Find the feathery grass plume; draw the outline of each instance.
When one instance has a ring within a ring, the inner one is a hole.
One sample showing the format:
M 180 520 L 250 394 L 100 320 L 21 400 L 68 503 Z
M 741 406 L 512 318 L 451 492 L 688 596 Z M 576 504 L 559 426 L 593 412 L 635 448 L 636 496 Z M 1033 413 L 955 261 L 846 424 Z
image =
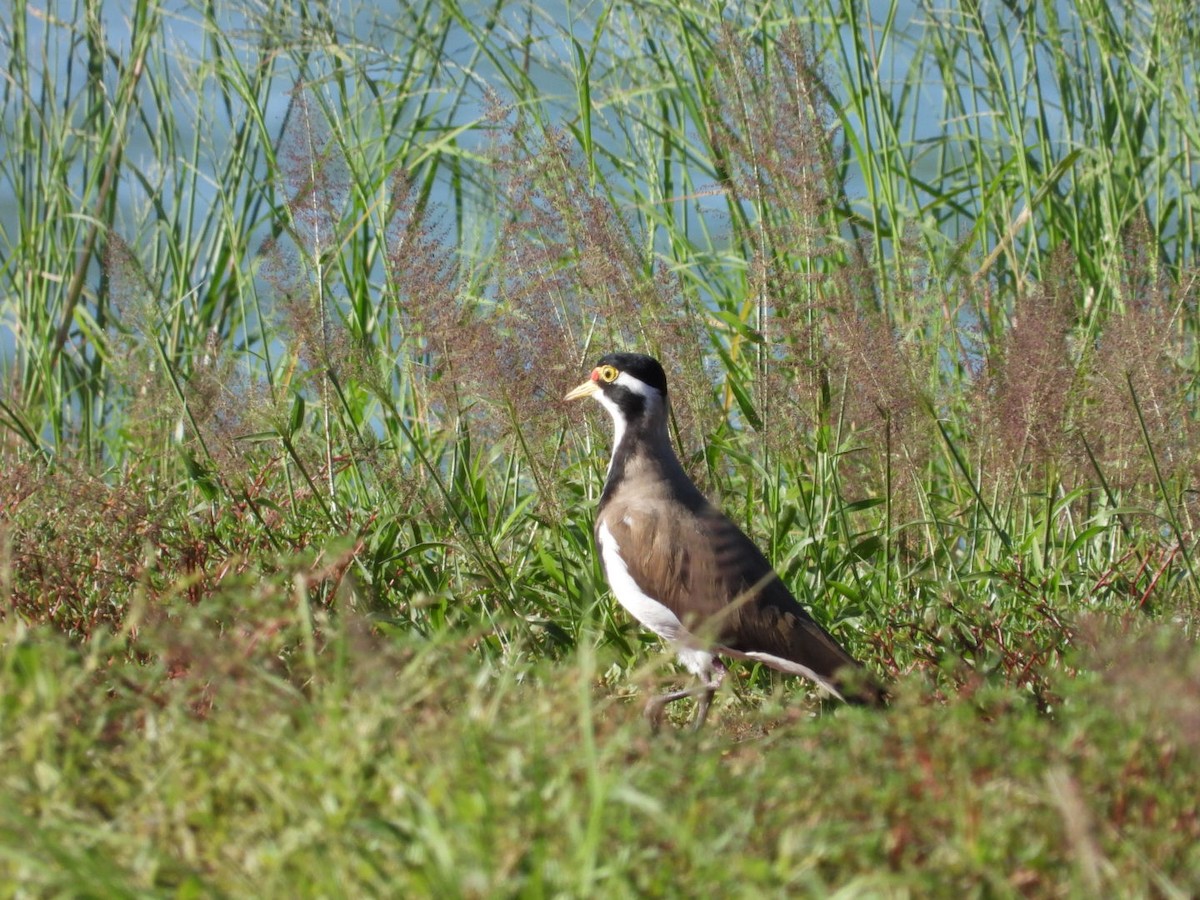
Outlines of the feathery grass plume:
M 704 385 L 699 322 L 680 296 L 673 278 L 661 267 L 655 266 L 634 239 L 634 228 L 588 178 L 588 169 L 573 151 L 566 134 L 532 126 L 520 118 L 510 126 L 507 139 L 495 149 L 496 195 L 507 215 L 498 237 L 494 303 L 480 311 L 499 347 L 476 364 L 475 380 L 515 413 L 519 421 L 531 423 L 535 435 L 555 435 L 559 424 L 557 400 L 562 390 L 602 348 L 629 348 L 659 354 L 672 374 L 672 401 L 684 434 L 691 436 L 698 411 L 708 404 L 693 393 L 695 384 Z
M 507 215 L 498 235 L 494 277 L 495 295 L 476 309 L 496 340 L 496 346 L 478 355 L 472 376 L 499 405 L 511 409 L 516 421 L 530 421 L 538 432 L 547 429 L 553 387 L 569 382 L 579 368 L 586 327 L 582 310 L 604 296 L 586 293 L 587 277 L 574 259 L 585 225 L 571 208 L 573 183 L 567 137 L 560 133 L 544 132 L 536 145 L 526 140 L 527 126 L 520 120 L 510 128 L 508 140 L 495 151 L 496 197 Z M 548 185 L 556 178 L 564 179 L 562 189 L 547 195 Z M 619 268 L 614 260 L 614 287 L 620 284 Z
M 267 391 L 253 413 L 278 437 L 290 461 L 302 475 L 306 486 L 300 493 L 331 495 L 335 492 L 335 473 L 339 466 L 335 451 L 345 429 L 354 440 L 354 426 L 342 429 L 346 393 L 342 389 L 350 373 L 360 374 L 366 364 L 348 329 L 348 311 L 345 247 L 352 230 L 345 220 L 352 201 L 352 178 L 342 142 L 331 130 L 326 114 L 305 83 L 294 86 L 286 120 L 276 148 L 276 193 L 283 199 L 273 233 L 260 247 L 260 274 L 272 297 L 273 326 L 269 334 L 285 348 L 285 361 L 266 380 Z M 303 412 L 314 398 L 321 421 L 320 427 L 305 427 Z
M 127 446 L 183 446 L 194 460 L 212 460 L 214 470 L 229 476 L 241 469 L 241 452 L 232 443 L 244 415 L 243 392 L 238 392 L 234 356 L 224 352 L 217 330 L 210 328 L 203 343 L 193 344 L 187 329 L 173 329 L 170 325 L 188 314 L 170 305 L 187 303 L 187 297 L 169 301 L 157 295 L 135 251 L 117 234 L 109 234 L 104 260 L 104 272 L 112 315 L 108 335 L 108 372 L 123 391 L 117 394 L 123 425 L 120 436 Z M 128 461 L 137 467 L 143 454 L 134 454 Z
M 445 521 L 456 521 L 445 507 L 446 496 L 432 488 L 429 466 L 438 464 L 428 457 L 423 465 L 414 454 L 414 442 L 428 450 L 447 445 L 463 434 L 460 418 L 472 409 L 473 398 L 458 374 L 458 349 L 476 342 L 461 270 L 454 248 L 438 225 L 430 222 L 430 207 L 409 172 L 397 171 L 387 179 L 387 212 L 383 236 L 387 307 L 395 311 L 391 346 L 384 348 L 379 341 L 366 346 L 392 351 L 400 358 L 393 364 L 389 358 L 359 359 L 352 371 L 379 397 L 385 398 L 384 429 L 391 435 L 398 451 L 388 456 L 371 453 L 373 469 L 397 508 Z M 478 424 L 482 416 L 472 416 L 472 424 Z
M 432 348 L 443 348 L 454 341 L 463 317 L 462 302 L 459 287 L 459 268 L 452 249 L 428 223 L 413 183 L 406 172 L 392 176 L 388 230 L 388 273 L 395 306 L 405 327 L 424 336 Z
M 1073 340 L 1080 286 L 1074 271 L 1074 257 L 1068 245 L 1055 249 L 1045 270 L 1041 284 L 1021 294 L 1015 301 L 1011 327 L 993 343 L 987 374 L 977 385 L 978 399 L 976 429 L 996 454 L 987 471 L 997 477 L 1021 481 L 1028 473 L 1037 491 L 1073 473 L 1078 448 L 1071 438 L 1077 401 L 1077 353 Z
M 104 275 L 111 315 L 108 332 L 108 370 L 114 381 L 122 387 L 126 398 L 123 429 L 124 439 L 133 445 L 160 446 L 169 436 L 172 422 L 179 422 L 181 411 L 171 392 L 169 376 L 163 370 L 168 358 L 165 352 L 161 354 L 156 349 L 162 319 L 153 290 L 139 260 L 124 239 L 111 232 L 107 238 L 104 257 Z
M 451 247 L 427 220 L 426 210 L 409 175 L 402 172 L 392 176 L 386 232 L 386 268 L 390 298 L 402 330 L 402 347 L 413 377 L 419 378 L 423 388 L 413 399 L 420 404 L 419 418 L 448 423 L 458 412 L 457 386 L 451 375 L 448 359 L 463 338 L 464 331 L 472 328 L 465 306 L 458 262 Z M 389 390 L 389 385 L 379 384 L 377 390 Z
M 276 153 L 278 165 L 276 176 L 287 217 L 276 224 L 290 238 L 291 248 L 283 250 L 278 239 L 265 243 L 263 252 L 278 257 L 266 273 L 276 288 L 277 309 L 287 321 L 287 328 L 295 342 L 292 349 L 313 373 L 335 372 L 350 350 L 344 328 L 333 328 L 330 315 L 338 298 L 334 291 L 338 281 L 335 263 L 344 235 L 343 220 L 351 191 L 348 167 L 342 147 L 331 133 L 319 106 L 312 100 L 307 85 L 299 84 L 294 91 Z
M 1124 310 L 1112 312 L 1101 326 L 1091 356 L 1086 388 L 1088 402 L 1082 432 L 1109 486 L 1145 497 L 1155 491 L 1154 460 L 1168 483 L 1182 475 L 1191 477 L 1200 458 L 1200 429 L 1193 406 L 1194 376 L 1188 370 L 1186 359 L 1195 352 L 1194 338 L 1187 335 L 1186 322 L 1196 311 L 1196 280 L 1184 274 L 1181 283 L 1172 282 L 1159 267 L 1144 220 L 1126 232 L 1125 268 L 1121 276 Z
M 515 140 L 509 140 L 498 154 L 497 186 L 491 195 L 506 223 L 495 237 L 494 272 L 485 273 L 495 289 L 484 293 L 469 286 L 453 250 L 430 223 L 427 205 L 405 173 L 393 177 L 386 240 L 389 291 L 401 325 L 408 376 L 421 384 L 410 392 L 425 426 L 473 444 L 476 452 L 508 437 L 527 460 L 543 501 L 553 499 L 547 476 L 553 437 L 558 433 L 558 397 L 579 371 L 582 339 L 567 333 L 573 283 L 565 266 L 566 248 L 547 253 L 544 237 L 559 221 L 550 202 L 528 199 L 537 190 L 531 186 L 551 153 L 532 159 L 522 156 Z M 497 125 L 507 114 L 493 96 L 488 117 Z
M 750 287 L 759 306 L 756 320 L 766 348 L 757 387 L 764 413 L 783 424 L 778 438 L 785 447 L 797 428 L 820 424 L 828 412 L 825 403 L 845 412 L 847 423 L 870 437 L 870 446 L 884 447 L 882 428 L 891 430 L 894 440 L 906 432 L 919 406 L 911 352 L 880 306 L 877 287 L 859 245 L 847 245 L 839 236 L 833 210 L 843 191 L 835 163 L 829 95 L 798 27 L 787 27 L 771 45 L 770 55 L 726 28 L 718 44 L 720 64 L 713 97 L 726 99 L 720 107 L 708 110 L 714 144 L 727 164 L 727 189 L 749 217 L 739 231 L 753 251 Z
M 770 55 L 728 27 L 723 28 L 716 49 L 717 68 L 706 113 L 711 142 L 724 168 L 724 187 L 752 220 L 739 222 L 742 239 L 750 243 L 754 254 L 752 288 L 771 298 L 773 311 L 785 320 L 794 311 L 805 314 L 813 296 L 808 288 L 817 259 L 828 255 L 837 237 L 829 214 L 841 191 L 831 139 L 833 117 L 827 100 L 829 96 L 798 27 L 790 26 L 770 44 Z
M 389 349 L 399 356 L 394 365 L 389 359 L 362 360 L 353 372 L 384 402 L 383 428 L 391 437 L 396 452 L 387 455 L 371 452 L 372 470 L 396 509 L 435 521 L 457 522 L 443 491 L 437 489 L 429 466 L 438 467 L 439 448 L 447 447 L 486 422 L 459 370 L 469 370 L 470 360 L 458 355 L 479 340 L 468 305 L 462 271 L 454 249 L 438 226 L 430 223 L 430 208 L 410 174 L 401 170 L 389 176 L 386 221 L 383 234 L 387 306 L 394 311 L 395 332 Z
M 793 25 L 768 45 L 769 53 L 729 27 L 723 29 L 716 46 L 717 67 L 704 114 L 723 187 L 733 204 L 735 232 L 751 253 L 748 286 L 754 309 L 744 309 L 762 341 L 753 382 L 761 421 L 775 423 L 766 433 L 767 440 L 786 448 L 797 430 L 816 423 L 824 381 L 814 361 L 822 355 L 821 301 L 838 240 L 830 211 L 841 190 L 833 160 L 829 128 L 832 120 L 824 89 L 799 30 Z M 730 353 L 736 357 L 742 352 L 735 338 Z
M 870 480 L 857 488 L 864 493 L 882 493 L 886 479 L 894 492 L 890 500 L 903 522 L 917 517 L 922 471 L 934 442 L 930 417 L 926 411 L 919 372 L 934 372 L 936 349 L 905 339 L 885 310 L 876 304 L 871 288 L 874 284 L 866 270 L 851 262 L 838 276 L 823 324 L 824 335 L 821 363 L 831 389 L 830 407 L 840 418 L 840 428 L 848 428 L 865 452 L 851 456 L 848 474 Z

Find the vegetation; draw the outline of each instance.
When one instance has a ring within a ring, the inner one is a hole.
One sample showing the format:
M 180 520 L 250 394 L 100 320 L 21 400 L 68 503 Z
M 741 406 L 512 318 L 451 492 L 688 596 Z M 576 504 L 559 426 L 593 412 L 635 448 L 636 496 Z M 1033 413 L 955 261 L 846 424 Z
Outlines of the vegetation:
M 5 895 L 694 895 L 703 893 L 1193 896 L 1200 888 L 1200 830 L 1192 762 L 1200 750 L 1197 274 L 1200 249 L 1200 14 L 1178 0 L 1040 6 L 757 2 L 735 14 L 688 2 L 563 6 L 422 2 L 391 10 L 279 4 L 169 6 L 144 0 L 119 13 L 98 0 L 63 1 L 46 13 L 25 4 L 0 23 L 3 56 L 0 252 L 0 881 Z M 671 378 L 676 437 L 695 478 L 763 545 L 799 598 L 857 655 L 894 683 L 895 703 L 883 713 L 821 706 L 804 685 L 743 665 L 717 700 L 707 733 L 650 736 L 637 709 L 670 662 L 609 598 L 592 551 L 591 519 L 606 465 L 609 423 L 558 401 L 610 347 L 658 354 Z

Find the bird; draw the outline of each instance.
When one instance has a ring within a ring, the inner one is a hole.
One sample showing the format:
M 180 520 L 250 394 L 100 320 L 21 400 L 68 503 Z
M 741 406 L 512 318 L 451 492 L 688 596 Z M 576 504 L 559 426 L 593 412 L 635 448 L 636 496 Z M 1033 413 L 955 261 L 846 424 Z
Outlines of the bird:
M 614 433 L 611 457 L 594 524 L 595 542 L 609 586 L 621 607 L 673 649 L 681 664 L 698 679 L 698 684 L 650 698 L 644 711 L 653 731 L 658 731 L 666 706 L 688 696 L 698 699 L 692 730 L 703 728 L 713 699 L 727 671 L 721 656 L 759 662 L 786 673 L 808 678 L 827 692 L 850 703 L 877 705 L 887 696 L 872 675 L 821 626 L 793 596 L 755 543 L 705 496 L 687 474 L 673 448 L 668 431 L 669 402 L 666 374 L 658 359 L 640 353 L 614 352 L 601 357 L 585 382 L 566 393 L 564 401 L 593 397 L 611 415 Z

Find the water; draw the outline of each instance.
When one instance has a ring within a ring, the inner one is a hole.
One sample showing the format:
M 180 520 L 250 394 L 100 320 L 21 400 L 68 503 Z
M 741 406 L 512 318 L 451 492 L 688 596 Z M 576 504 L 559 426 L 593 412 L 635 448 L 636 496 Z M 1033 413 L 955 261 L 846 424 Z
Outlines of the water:
M 521 6 L 503 6 L 495 30 L 513 35 L 511 54 L 523 64 L 527 76 L 549 108 L 558 112 L 563 123 L 577 120 L 578 108 L 570 69 L 576 65 L 575 46 L 589 48 L 597 32 L 596 6 L 558 2 L 538 5 L 533 11 Z M 189 2 L 175 2 L 164 5 L 163 43 L 169 50 L 151 61 L 167 67 L 170 82 L 181 87 L 172 97 L 180 130 L 178 146 L 185 149 L 197 136 L 192 128 L 201 129 L 203 140 L 217 148 L 230 139 L 232 123 L 207 113 L 221 106 L 217 79 L 197 79 L 200 61 L 212 59 L 206 44 L 206 25 L 199 11 Z M 30 93 L 53 92 L 58 108 L 71 108 L 79 126 L 84 108 L 79 96 L 86 76 L 87 52 L 78 28 L 60 24 L 71 20 L 75 10 L 70 2 L 51 2 L 43 14 L 27 6 L 28 42 L 35 56 Z M 334 4 L 330 16 L 358 61 L 366 58 L 365 74 L 385 86 L 392 75 L 387 51 L 405 36 L 395 25 L 405 19 L 406 4 L 384 2 L 374 5 Z M 455 77 L 467 81 L 460 103 L 444 117 L 445 128 L 466 127 L 481 120 L 486 108 L 485 89 L 494 87 L 503 98 L 507 88 L 496 66 L 485 58 L 475 58 L 476 43 L 459 23 L 452 23 L 444 40 L 445 75 L 431 86 L 450 95 Z M 161 179 L 162 195 L 149 198 L 137 177 L 127 173 L 118 190 L 127 227 L 143 214 L 147 201 L 175 204 L 180 178 L 161 169 L 152 145 L 154 120 L 145 127 L 130 127 L 126 152 L 134 167 Z M 331 62 L 313 58 L 310 72 L 301 73 L 284 53 L 276 57 L 276 90 L 265 103 L 265 124 L 280 133 L 292 101 L 288 88 L 301 80 L 333 75 Z M 245 47 L 244 60 L 249 64 L 257 54 L 262 28 L 236 4 L 221 4 L 218 16 L 222 32 Z M 126 3 L 112 2 L 99 6 L 104 38 L 114 55 L 127 58 L 132 38 Z M 912 62 L 911 44 L 893 39 L 885 46 L 878 65 L 884 90 L 897 90 Z M 596 107 L 594 133 L 608 152 L 624 153 L 619 106 Z M 930 115 L 913 120 L 912 140 L 935 139 L 945 131 L 938 115 L 940 85 L 930 80 Z M 599 58 L 632 59 L 646 49 L 622 44 L 625 37 L 609 20 L 602 35 Z M 17 225 L 12 186 L 0 181 L 0 223 L 10 235 Z M 465 153 L 482 149 L 491 138 L 486 129 L 473 129 L 458 139 Z M 201 199 L 215 202 L 220 172 L 201 172 Z M 897 18 L 899 33 L 920 22 L 917 4 L 905 3 Z M 858 22 L 840 25 L 840 38 L 848 47 L 855 30 L 871 31 Z M 851 196 L 863 196 L 862 173 L 850 170 L 848 188 Z M 495 7 L 478 2 L 471 18 L 478 28 Z M 720 199 L 699 203 L 701 214 L 723 215 Z M 883 21 L 889 4 L 872 0 L 869 11 L 875 21 Z M 934 159 L 918 159 L 918 174 L 933 176 Z M 106 88 L 116 91 L 114 67 L 106 65 Z M 283 26 L 284 33 L 302 34 L 299 21 L 294 19 Z M 0 50 L 12 52 L 11 30 L 6 30 Z M 335 91 L 317 83 L 313 89 L 336 101 Z M 448 201 L 448 186 L 443 182 L 435 199 Z M 350 93 L 365 87 L 350 74 Z M 81 181 L 82 169 L 77 165 L 70 178 Z M 705 224 L 720 231 L 724 224 L 715 219 Z M 263 180 L 271 176 L 265 168 L 256 174 Z M 152 102 L 142 107 L 154 116 Z
M 464 160 L 487 149 L 496 134 L 483 123 L 494 89 L 501 99 L 511 95 L 502 76 L 505 72 L 529 78 L 552 115 L 565 125 L 578 122 L 578 100 L 571 71 L 597 38 L 599 6 L 565 1 L 533 6 L 506 5 L 491 24 L 508 57 L 503 68 L 476 54 L 478 42 L 467 30 L 483 28 L 496 7 L 486 3 L 467 4 L 467 21 L 449 20 L 444 35 L 425 35 L 440 42 L 440 74 L 427 80 L 428 95 L 408 99 L 404 116 L 432 113 L 428 136 L 435 140 L 442 129 L 468 128 L 454 141 Z M 162 52 L 152 56 L 151 65 L 165 66 L 175 90 L 170 97 L 179 129 L 177 159 L 162 159 L 157 154 L 153 103 L 144 104 L 148 119 L 132 123 L 125 152 L 130 164 L 117 188 L 120 207 L 117 231 L 135 241 L 155 219 L 155 205 L 174 214 L 188 197 L 195 226 L 230 188 L 220 170 L 205 165 L 218 159 L 240 123 L 217 114 L 223 103 L 218 79 L 197 74 L 213 64 L 204 21 L 195 5 L 174 1 L 164 7 Z M 921 100 L 906 118 L 899 139 L 917 149 L 912 158 L 914 180 L 932 185 L 909 199 L 909 216 L 922 227 L 942 231 L 950 244 L 961 240 L 972 223 L 969 196 L 963 216 L 935 203 L 945 170 L 965 163 L 943 139 L 961 125 L 946 118 L 946 88 L 931 60 L 914 56 L 915 34 L 927 26 L 951 29 L 959 20 L 954 7 L 899 3 L 892 33 L 885 42 L 882 25 L 891 6 L 881 0 L 867 2 L 870 21 L 838 22 L 820 50 L 854 57 L 860 45 L 870 57 L 869 87 L 886 103 L 897 103 L 907 85 L 920 84 Z M 343 78 L 350 98 L 395 86 L 397 63 L 408 55 L 408 4 L 383 2 L 374 5 L 334 4 L 328 8 L 342 48 L 355 62 L 340 68 L 333 54 L 315 53 L 303 73 L 285 52 L 276 55 L 274 89 L 264 103 L 264 122 L 279 150 L 289 117 L 297 112 L 295 85 L 305 80 L 308 98 L 338 104 L 337 78 Z M 81 130 L 97 126 L 82 120 L 87 48 L 78 27 L 68 25 L 75 12 L 71 2 L 51 2 L 45 7 L 23 6 L 32 63 L 31 95 L 51 92 Z M 597 74 L 598 95 L 593 98 L 594 134 L 602 151 L 622 158 L 628 134 L 649 140 L 626 120 L 620 91 L 636 91 L 639 71 L 649 50 L 645 37 L 625 32 L 616 6 L 600 32 L 598 59 L 612 61 L 614 72 Z M 1000 127 L 1001 113 L 1027 130 L 1040 112 L 1058 149 L 1080 136 L 1066 133 L 1051 79 L 1038 82 L 1048 91 L 1039 97 L 1032 92 L 1032 66 L 1048 67 L 1047 59 L 1030 59 L 1013 57 L 1014 109 L 972 113 L 984 138 Z M 218 22 L 245 66 L 257 63 L 264 38 L 261 9 L 221 3 Z M 447 214 L 451 231 L 478 219 L 472 204 L 488 205 L 486 172 L 464 193 L 467 205 L 458 210 L 449 170 L 444 169 L 431 198 Z M 728 211 L 723 196 L 704 193 L 690 202 L 690 213 L 711 235 L 716 253 L 728 244 Z M 104 39 L 115 56 L 128 57 L 132 38 L 126 3 L 110 2 L 99 7 Z M 0 266 L 4 265 L 20 226 L 12 181 L 0 178 Z M 852 161 L 847 171 L 846 192 L 859 213 L 870 218 L 865 171 Z M 9 356 L 14 345 L 13 300 L 0 298 L 0 312 L 9 319 L 0 329 L 0 351 Z M 261 185 L 279 177 L 260 154 L 239 184 Z M 291 12 L 275 24 L 282 38 L 292 43 L 304 39 L 304 24 Z M 1015 29 L 1019 21 L 1004 3 L 993 5 L 995 32 Z M 265 239 L 275 222 L 265 213 L 249 226 L 255 247 Z M 884 140 L 853 117 L 848 122 L 858 142 Z M 192 173 L 186 160 L 192 141 L 211 149 L 200 155 L 201 170 Z M 0 22 L 0 52 L 12 53 L 14 26 Z M 65 176 L 81 191 L 83 164 L 77 162 Z M 106 90 L 117 90 L 115 66 L 106 61 Z M 1057 0 L 1054 9 L 1069 20 L 1071 3 Z M 403 115 L 397 133 L 383 138 L 395 144 L 406 127 Z M 101 275 L 94 260 L 88 279 L 94 285 Z M 694 181 L 702 186 L 711 179 L 697 168 Z M 845 102 L 844 87 L 830 84 L 839 102 Z M 978 53 L 995 34 L 977 38 Z M 1065 42 L 1080 41 L 1084 36 L 1066 32 Z M 14 106 L 10 98 L 5 110 L 11 124 Z

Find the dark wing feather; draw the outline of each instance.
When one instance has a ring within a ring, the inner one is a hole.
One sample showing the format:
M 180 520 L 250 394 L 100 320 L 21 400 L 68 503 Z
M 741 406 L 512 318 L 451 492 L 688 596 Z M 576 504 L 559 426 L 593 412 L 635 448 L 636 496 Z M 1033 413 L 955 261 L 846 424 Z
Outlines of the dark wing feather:
M 839 671 L 861 667 L 806 611 L 783 584 L 759 549 L 733 522 L 712 506 L 686 511 L 665 506 L 621 504 L 604 517 L 632 577 L 644 592 L 670 608 L 689 630 L 710 645 L 719 645 L 734 651 L 764 653 L 801 664 L 837 685 Z

